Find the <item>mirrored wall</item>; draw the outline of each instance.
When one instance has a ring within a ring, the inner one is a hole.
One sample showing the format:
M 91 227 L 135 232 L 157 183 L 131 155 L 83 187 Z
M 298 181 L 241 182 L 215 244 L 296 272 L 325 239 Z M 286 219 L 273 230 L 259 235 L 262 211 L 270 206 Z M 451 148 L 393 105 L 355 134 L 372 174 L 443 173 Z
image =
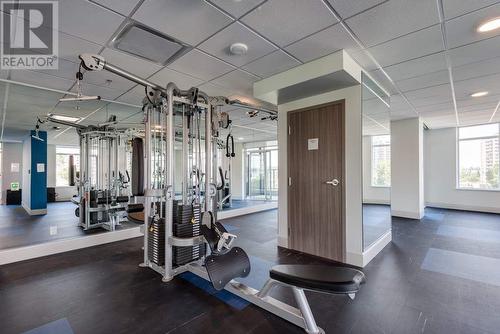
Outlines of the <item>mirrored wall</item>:
M 391 191 L 391 145 L 390 122 L 390 97 L 373 81 L 363 73 L 362 82 L 362 149 L 363 171 L 363 249 L 366 250 L 391 230 L 391 213 L 390 209 Z

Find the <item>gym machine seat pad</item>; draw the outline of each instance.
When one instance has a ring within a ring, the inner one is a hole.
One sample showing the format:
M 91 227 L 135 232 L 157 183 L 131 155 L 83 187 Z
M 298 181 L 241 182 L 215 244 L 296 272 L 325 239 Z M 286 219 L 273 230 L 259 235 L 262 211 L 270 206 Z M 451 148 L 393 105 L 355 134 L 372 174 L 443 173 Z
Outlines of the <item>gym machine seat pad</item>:
M 365 276 L 363 272 L 352 268 L 347 267 L 320 265 L 278 265 L 271 268 L 270 273 L 270 278 L 283 283 L 309 290 L 319 291 L 334 294 L 349 294 L 358 292 L 361 284 L 365 283 Z
M 213 286 L 217 291 L 221 290 L 232 280 L 239 277 L 246 277 L 249 275 L 251 268 L 249 257 L 244 250 L 238 247 L 233 247 L 229 252 L 221 255 L 211 255 L 206 258 L 205 263 L 206 269 Z

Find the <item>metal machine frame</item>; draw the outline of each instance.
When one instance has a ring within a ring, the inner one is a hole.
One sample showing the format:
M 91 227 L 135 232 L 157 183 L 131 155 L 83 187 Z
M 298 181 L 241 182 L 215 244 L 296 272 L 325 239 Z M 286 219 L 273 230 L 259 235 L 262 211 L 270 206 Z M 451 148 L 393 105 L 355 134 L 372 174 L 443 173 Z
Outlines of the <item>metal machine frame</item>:
M 217 161 L 217 147 L 216 143 L 221 114 L 214 109 L 220 106 L 230 104 L 275 115 L 275 111 L 260 108 L 222 97 L 210 97 L 194 88 L 187 90 L 180 90 L 174 83 L 169 83 L 165 88 L 148 81 L 106 62 L 101 55 L 81 54 L 80 58 L 85 69 L 90 71 L 107 70 L 145 87 L 148 94 L 149 103 L 145 109 L 145 153 L 146 157 L 145 190 L 145 216 L 144 259 L 140 266 L 150 268 L 161 274 L 165 283 L 171 280 L 177 275 L 189 271 L 205 279 L 210 280 L 207 271 L 203 264 L 203 257 L 186 264 L 173 267 L 172 262 L 172 248 L 202 245 L 207 242 L 202 235 L 185 238 L 173 236 L 173 204 L 175 196 L 174 171 L 174 142 L 176 141 L 175 118 L 180 117 L 182 121 L 183 179 L 181 202 L 185 204 L 194 203 L 200 205 L 203 213 L 201 223 L 206 225 L 209 219 L 208 215 L 216 217 L 217 207 L 216 199 L 217 183 L 215 177 L 218 167 L 212 162 Z M 233 280 L 225 286 L 226 290 L 304 329 L 307 333 L 316 334 L 325 332 L 316 325 L 305 295 L 303 289 L 270 279 L 260 291 Z M 163 266 L 152 262 L 148 253 L 148 230 L 152 223 L 164 220 L 164 257 L 165 261 Z M 277 285 L 292 287 L 298 309 L 269 296 L 269 292 Z M 193 112 L 197 113 L 198 119 L 204 123 L 204 132 L 199 123 L 193 132 Z M 195 185 L 191 174 L 193 167 L 198 168 L 198 173 L 204 175 L 197 177 L 199 184 Z M 157 150 L 162 151 L 163 155 L 151 154 Z M 204 155 L 201 150 L 203 141 Z
M 127 205 L 130 200 L 130 193 L 128 189 L 128 182 L 124 179 L 127 174 L 126 167 L 126 154 L 127 136 L 122 132 L 114 130 L 97 130 L 92 129 L 85 131 L 79 129 L 80 143 L 80 158 L 79 201 L 74 201 L 79 207 L 80 226 L 85 230 L 101 227 L 113 232 L 124 216 Z M 125 165 L 125 171 L 120 167 Z
M 126 165 L 126 147 L 128 139 L 133 135 L 130 131 L 114 129 L 107 126 L 84 126 L 76 123 L 64 121 L 54 118 L 50 114 L 43 120 L 38 119 L 38 123 L 50 122 L 74 127 L 79 135 L 80 151 L 80 174 L 78 180 L 78 196 L 70 201 L 79 207 L 74 212 L 79 218 L 79 225 L 85 230 L 97 228 L 103 228 L 113 232 L 125 215 L 127 206 L 130 200 L 130 191 L 128 187 L 128 171 L 120 169 L 120 165 Z

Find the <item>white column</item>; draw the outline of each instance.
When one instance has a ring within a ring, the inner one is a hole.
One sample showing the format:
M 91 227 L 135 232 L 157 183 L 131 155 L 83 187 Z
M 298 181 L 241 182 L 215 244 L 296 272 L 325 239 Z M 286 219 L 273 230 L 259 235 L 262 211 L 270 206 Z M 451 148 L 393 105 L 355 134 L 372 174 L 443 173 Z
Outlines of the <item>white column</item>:
M 423 130 L 423 124 L 420 118 L 414 118 L 391 122 L 391 211 L 393 216 L 417 219 L 421 219 L 424 215 L 424 195 Z

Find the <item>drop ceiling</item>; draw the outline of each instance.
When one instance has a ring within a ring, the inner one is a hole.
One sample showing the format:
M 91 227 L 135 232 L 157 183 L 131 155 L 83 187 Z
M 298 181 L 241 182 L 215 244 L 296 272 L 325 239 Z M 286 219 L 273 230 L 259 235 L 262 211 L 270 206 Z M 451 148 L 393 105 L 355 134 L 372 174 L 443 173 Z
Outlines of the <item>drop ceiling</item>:
M 7 79 L 64 91 L 74 90 L 74 74 L 78 65 L 78 54 L 85 52 L 100 53 L 110 62 L 162 85 L 174 80 L 182 88 L 197 86 L 213 95 L 223 95 L 244 100 L 252 100 L 252 88 L 254 82 L 339 50 L 344 49 L 366 70 L 392 94 L 391 118 L 398 119 L 421 116 L 430 128 L 449 127 L 459 125 L 484 123 L 489 121 L 500 98 L 500 30 L 484 34 L 476 33 L 477 25 L 486 19 L 500 16 L 500 1 L 482 0 L 258 0 L 235 1 L 227 0 L 65 0 L 60 2 L 59 49 L 60 69 L 51 71 L 30 71 L 24 70 L 0 71 L 0 78 Z M 73 115 L 89 115 L 85 121 L 102 121 L 110 110 L 129 121 L 140 121 L 137 107 L 100 103 L 75 109 L 71 106 L 62 106 L 56 102 L 61 94 L 46 92 L 23 95 L 20 87 L 8 89 L 3 82 L 0 86 L 0 107 L 5 105 L 4 140 L 15 139 L 20 130 L 33 128 L 36 116 L 55 110 Z M 178 40 L 192 49 L 166 67 L 113 49 L 110 40 L 131 20 Z M 139 106 L 144 89 L 110 73 L 88 73 L 84 79 L 84 93 Z M 234 115 L 235 137 L 250 141 L 267 140 L 276 135 L 276 122 L 260 121 L 260 117 L 249 119 L 244 110 L 235 108 L 229 111 Z M 249 46 L 249 52 L 241 58 L 228 54 L 229 44 L 241 41 Z M 445 54 L 450 60 L 457 107 L 455 111 Z M 444 43 L 437 3 L 443 2 L 446 49 Z M 476 99 L 470 97 L 471 92 L 489 90 L 489 95 Z M 66 141 L 70 130 L 56 137 Z M 491 120 L 500 122 L 500 112 Z M 56 133 L 48 135 L 54 139 Z

